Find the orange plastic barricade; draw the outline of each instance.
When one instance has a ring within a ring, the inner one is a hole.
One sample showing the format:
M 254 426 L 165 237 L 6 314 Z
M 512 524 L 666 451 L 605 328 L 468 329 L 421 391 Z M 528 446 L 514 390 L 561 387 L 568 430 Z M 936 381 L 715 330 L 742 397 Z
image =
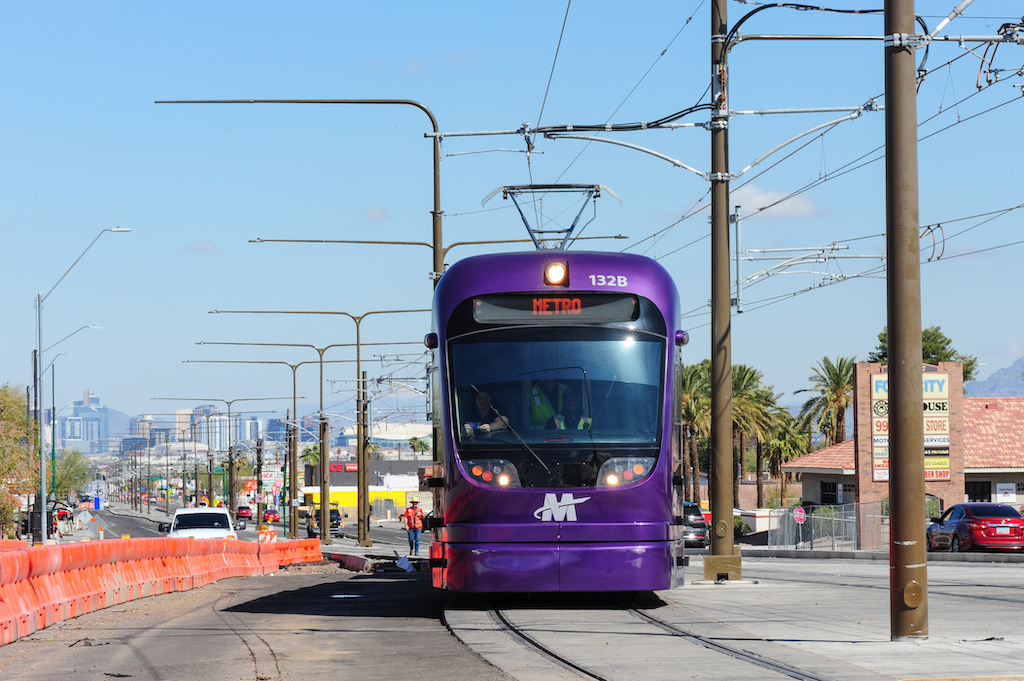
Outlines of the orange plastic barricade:
M 0 617 L 3 621 L 0 625 L 0 635 L 4 643 L 29 635 L 37 630 L 36 606 L 32 592 L 27 580 L 29 569 L 28 550 L 0 551 L 0 605 Z
M 280 565 L 321 560 L 322 556 L 317 539 L 277 542 L 276 531 L 260 532 L 260 543 L 214 539 L 145 538 L 100 540 L 71 544 L 29 547 L 23 542 L 0 542 L 0 645 L 19 639 L 62 620 L 146 596 L 193 589 L 226 577 L 264 575 L 276 572 Z
M 59 546 L 34 546 L 29 549 L 29 562 L 28 585 L 32 592 L 36 608 L 37 630 L 52 625 L 67 618 L 67 605 L 61 585 L 54 575 L 60 570 L 61 554 Z

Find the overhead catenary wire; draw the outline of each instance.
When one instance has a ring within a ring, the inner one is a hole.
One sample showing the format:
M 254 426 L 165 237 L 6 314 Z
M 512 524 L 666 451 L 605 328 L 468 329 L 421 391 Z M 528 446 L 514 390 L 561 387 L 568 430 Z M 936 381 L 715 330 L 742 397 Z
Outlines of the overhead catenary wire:
M 829 175 L 812 181 L 769 204 L 755 208 L 747 217 L 766 211 L 813 189 L 827 181 L 836 179 L 856 170 L 863 168 L 884 158 L 884 145 L 880 145 L 843 165 Z M 958 125 L 1021 100 L 1020 95 L 1013 98 L 967 117 L 958 116 L 957 121 L 941 129 L 919 137 L 919 143 Z M 736 187 L 738 189 L 751 183 L 810 145 L 814 141 L 835 129 L 834 127 L 821 133 L 775 162 Z M 703 203 L 667 227 L 623 249 L 627 250 L 655 237 L 663 237 L 670 230 L 689 218 L 703 211 L 709 206 Z M 968 95 L 947 108 L 922 121 L 918 127 L 922 127 L 944 113 L 951 111 L 958 105 L 978 95 L 981 90 Z M 654 259 L 662 259 L 698 242 L 698 239 Z M 949 66 L 952 61 L 943 66 Z

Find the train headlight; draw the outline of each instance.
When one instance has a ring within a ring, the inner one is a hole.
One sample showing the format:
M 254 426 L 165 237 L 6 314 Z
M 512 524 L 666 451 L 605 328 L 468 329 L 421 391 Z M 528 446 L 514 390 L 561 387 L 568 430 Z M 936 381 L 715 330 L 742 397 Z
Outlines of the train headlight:
M 598 473 L 597 486 L 614 487 L 628 486 L 639 482 L 650 476 L 655 464 L 655 457 L 614 457 L 605 461 Z
M 544 284 L 551 286 L 569 286 L 569 280 L 568 263 L 563 261 L 555 261 L 545 265 L 544 272 Z
M 522 487 L 517 471 L 513 464 L 503 459 L 477 459 L 473 460 L 465 460 L 463 464 L 469 478 L 481 484 L 498 487 Z

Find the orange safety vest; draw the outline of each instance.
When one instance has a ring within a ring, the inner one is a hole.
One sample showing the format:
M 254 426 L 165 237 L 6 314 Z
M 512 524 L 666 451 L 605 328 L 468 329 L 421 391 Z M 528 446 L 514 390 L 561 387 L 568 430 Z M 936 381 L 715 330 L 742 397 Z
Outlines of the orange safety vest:
M 418 506 L 408 506 L 403 516 L 406 529 L 422 529 L 423 525 L 424 514 L 421 508 Z

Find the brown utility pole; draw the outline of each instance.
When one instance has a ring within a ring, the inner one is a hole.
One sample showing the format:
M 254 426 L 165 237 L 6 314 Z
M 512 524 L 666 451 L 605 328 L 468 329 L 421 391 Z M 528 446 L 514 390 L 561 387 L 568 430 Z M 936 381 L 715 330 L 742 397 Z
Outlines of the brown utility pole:
M 890 418 L 889 446 L 890 494 L 890 599 L 892 640 L 927 637 L 927 576 L 922 389 L 921 303 L 916 94 L 915 8 L 913 0 L 886 0 L 884 21 L 886 182 L 887 303 Z
M 731 322 L 729 232 L 729 175 L 728 134 L 729 112 L 727 90 L 727 0 L 713 0 L 711 7 L 711 54 L 712 76 L 711 155 L 711 371 L 711 507 L 712 517 L 710 554 L 704 561 L 704 580 L 715 581 L 741 578 L 740 556 L 734 554 L 734 537 L 732 508 L 733 492 Z

